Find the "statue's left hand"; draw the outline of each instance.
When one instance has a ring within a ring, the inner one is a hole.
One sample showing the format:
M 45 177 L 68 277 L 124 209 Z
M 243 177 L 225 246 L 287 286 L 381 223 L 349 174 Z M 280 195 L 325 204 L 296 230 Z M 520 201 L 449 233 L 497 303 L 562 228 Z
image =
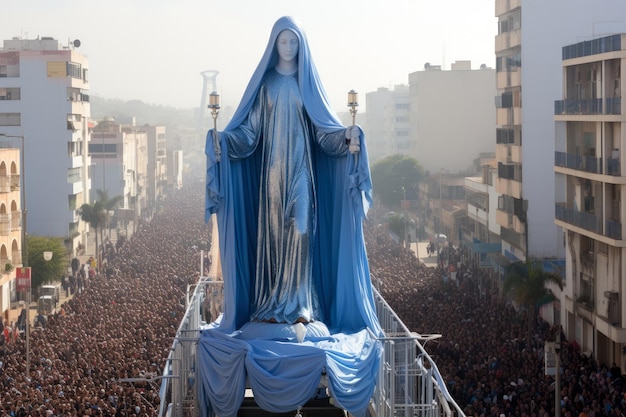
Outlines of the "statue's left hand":
M 346 128 L 345 136 L 349 141 L 349 151 L 353 154 L 360 152 L 360 128 L 356 125 Z

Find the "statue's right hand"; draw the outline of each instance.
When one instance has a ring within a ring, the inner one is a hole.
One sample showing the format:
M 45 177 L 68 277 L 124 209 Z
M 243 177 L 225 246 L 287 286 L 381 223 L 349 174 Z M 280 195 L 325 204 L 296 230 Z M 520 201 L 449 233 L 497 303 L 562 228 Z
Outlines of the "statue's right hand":
M 210 130 L 209 128 L 209 134 L 212 136 L 213 140 L 214 151 L 216 156 L 216 159 L 219 163 L 221 159 L 221 148 L 219 138 L 219 132 L 215 129 L 211 128 Z

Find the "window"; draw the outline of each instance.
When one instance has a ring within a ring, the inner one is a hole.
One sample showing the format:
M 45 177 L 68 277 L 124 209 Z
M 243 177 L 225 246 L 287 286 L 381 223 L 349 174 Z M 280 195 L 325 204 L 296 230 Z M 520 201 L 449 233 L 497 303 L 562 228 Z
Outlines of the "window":
M 68 61 L 66 66 L 67 70 L 67 76 L 71 77 L 72 78 L 81 79 L 82 81 L 83 75 L 82 69 L 80 64 L 69 62 Z
M 117 151 L 117 145 L 115 144 L 108 144 L 90 143 L 88 148 L 89 150 L 89 154 L 95 154 L 110 153 L 115 154 Z
M 68 197 L 68 201 L 69 209 L 71 210 L 75 210 L 77 209 L 76 200 L 76 195 L 69 195 Z
M 69 141 L 67 144 L 67 148 L 68 156 L 71 157 L 80 156 L 83 154 L 82 151 L 83 147 L 82 146 L 82 142 Z
M 19 113 L 0 113 L 0 126 L 20 126 L 21 124 L 21 114 Z
M 68 114 L 67 119 L 67 129 L 75 131 L 83 129 L 82 128 L 82 115 L 78 114 Z
M 67 181 L 70 185 L 71 184 L 82 181 L 81 180 L 81 170 L 80 166 L 75 168 L 68 168 Z
M 20 100 L 21 96 L 20 92 L 20 88 L 0 88 L 0 100 Z

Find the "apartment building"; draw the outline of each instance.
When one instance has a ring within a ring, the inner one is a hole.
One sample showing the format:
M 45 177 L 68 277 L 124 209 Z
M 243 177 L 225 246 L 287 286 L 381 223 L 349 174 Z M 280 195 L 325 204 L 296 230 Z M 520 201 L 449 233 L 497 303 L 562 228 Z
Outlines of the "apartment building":
M 21 199 L 21 177 L 20 148 L 12 147 L 11 143 L 0 142 L 0 311 L 1 315 L 0 322 L 9 323 L 17 317 L 17 293 L 15 277 L 15 267 L 22 264 L 22 225 L 23 215 Z
M 426 171 L 436 173 L 442 168 L 453 173 L 475 173 L 474 161 L 480 153 L 493 152 L 495 115 L 494 116 L 495 70 L 482 64 L 478 69 L 471 69 L 471 61 L 456 61 L 449 70 L 443 70 L 440 66 L 425 64 L 424 70 L 409 73 L 409 122 L 407 128 L 409 135 L 407 142 L 411 146 L 409 155 L 415 158 Z
M 562 48 L 563 99 L 555 101 L 554 110 L 557 134 L 555 148 L 554 170 L 557 182 L 555 213 L 555 223 L 565 230 L 566 260 L 566 284 L 561 300 L 563 318 L 562 323 L 569 337 L 575 338 L 584 351 L 592 351 L 601 362 L 625 366 L 626 339 L 624 297 L 626 286 L 626 237 L 625 229 L 626 209 L 623 196 L 626 196 L 626 171 L 621 166 L 621 162 L 626 156 L 626 108 L 622 103 L 625 90 L 621 80 L 621 70 L 626 64 L 626 34 L 618 34 L 579 42 Z
M 561 60 L 561 48 L 573 42 L 600 37 L 599 33 L 615 32 L 615 16 L 626 15 L 626 3 L 616 0 L 598 1 L 586 0 L 555 0 L 548 2 L 524 0 L 495 0 L 495 14 L 498 18 L 498 34 L 495 40 L 497 93 L 496 104 L 496 157 L 498 164 L 497 192 L 502 195 L 497 208 L 497 220 L 501 227 L 503 254 L 511 261 L 524 260 L 528 257 L 563 260 L 565 255 L 564 232 L 554 221 L 555 190 L 560 188 L 555 182 L 553 149 L 556 136 L 553 103 L 562 97 L 563 82 Z
M 488 158 L 481 159 L 480 176 L 465 177 L 466 218 L 462 234 L 462 242 L 470 251 L 473 263 L 477 267 L 495 269 L 497 261 L 501 252 L 500 227 L 495 218 L 497 212 L 493 208 L 497 206 L 499 196 L 494 189 L 497 177 L 497 165 L 494 157 L 491 153 Z
M 135 130 L 145 132 L 147 136 L 146 139 L 147 164 L 146 179 L 147 190 L 146 197 L 147 201 L 146 214 L 150 219 L 153 216 L 157 205 L 164 197 L 167 185 L 167 162 L 166 139 L 166 130 L 165 126 L 159 125 L 144 125 L 135 128 Z
M 90 116 L 88 68 L 88 58 L 77 51 L 81 42 L 75 41 L 68 45 L 63 45 L 57 40 L 50 37 L 32 39 L 15 38 L 3 41 L 3 46 L 0 50 L 0 135 L 13 139 L 15 146 L 24 146 L 25 195 L 24 208 L 27 212 L 27 232 L 31 235 L 61 237 L 70 255 L 74 254 L 78 243 L 85 245 L 87 225 L 80 220 L 77 210 L 82 204 L 88 202 L 91 182 L 87 172 L 91 162 L 87 152 L 89 137 L 87 122 Z
M 135 226 L 139 216 L 145 217 L 148 205 L 149 175 L 148 133 L 144 127 L 140 129 L 130 125 L 119 124 L 112 120 L 101 120 L 91 131 L 91 140 L 88 150 L 89 156 L 94 163 L 92 171 L 93 185 L 92 202 L 98 199 L 98 190 L 104 190 L 109 198 L 122 197 L 121 203 L 112 220 L 114 224 L 120 222 L 119 226 L 123 228 L 131 223 Z
M 371 164 L 390 155 L 401 154 L 416 157 L 415 151 L 416 147 L 411 141 L 409 120 L 410 116 L 409 89 L 407 85 L 397 85 L 392 89 L 381 87 L 375 91 L 366 93 L 366 128 L 365 132 L 367 140 L 369 157 Z

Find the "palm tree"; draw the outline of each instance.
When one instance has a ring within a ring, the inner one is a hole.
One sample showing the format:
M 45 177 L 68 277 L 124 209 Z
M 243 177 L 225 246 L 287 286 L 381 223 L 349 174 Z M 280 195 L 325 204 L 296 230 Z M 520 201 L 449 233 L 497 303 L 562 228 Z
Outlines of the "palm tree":
M 97 191 L 98 197 L 97 201 L 101 203 L 102 207 L 105 211 L 105 222 L 104 226 L 108 229 L 109 221 L 109 212 L 115 209 L 123 200 L 123 196 L 117 196 L 109 198 L 108 191 L 99 189 Z M 102 236 L 102 227 L 101 230 L 101 241 L 103 241 Z
M 122 196 L 118 196 L 111 198 L 108 197 L 108 192 L 105 190 L 97 189 L 98 199 L 92 204 L 85 203 L 79 208 L 78 212 L 82 220 L 88 223 L 95 233 L 95 240 L 96 252 L 98 263 L 98 267 L 100 267 L 100 253 L 98 241 L 98 230 L 100 233 L 100 241 L 103 242 L 103 229 L 108 226 L 108 221 L 109 211 L 117 207 L 117 206 L 123 198 Z
M 103 207 L 101 201 L 96 201 L 92 204 L 84 203 L 78 210 L 78 214 L 80 215 L 82 220 L 88 223 L 90 227 L 94 229 L 95 234 L 95 238 L 96 254 L 99 254 L 98 235 L 98 229 L 102 228 L 105 222 L 106 211 Z
M 519 305 L 526 307 L 528 318 L 528 342 L 530 346 L 532 336 L 534 319 L 537 315 L 538 304 L 545 300 L 553 301 L 556 297 L 545 285 L 552 283 L 557 284 L 561 290 L 563 287 L 562 277 L 558 274 L 544 271 L 541 261 L 534 259 L 529 259 L 525 262 L 519 261 L 511 264 L 508 266 L 505 274 L 503 286 L 503 291 L 512 296 L 513 300 Z

